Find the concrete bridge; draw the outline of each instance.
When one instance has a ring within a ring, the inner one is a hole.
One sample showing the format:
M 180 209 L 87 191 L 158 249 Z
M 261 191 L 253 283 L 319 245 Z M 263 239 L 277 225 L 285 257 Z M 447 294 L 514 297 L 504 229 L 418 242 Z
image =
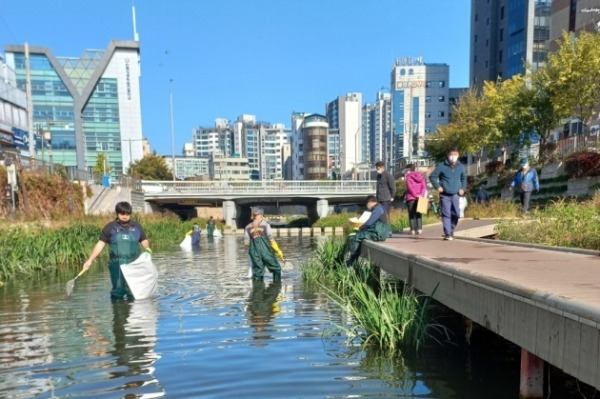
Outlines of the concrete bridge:
M 367 196 L 376 193 L 376 181 L 343 181 L 141 181 L 141 189 L 144 194 L 144 200 L 160 207 L 179 206 L 222 206 L 224 219 L 228 225 L 233 226 L 238 219 L 241 225 L 248 221 L 250 217 L 250 207 L 258 205 L 306 205 L 310 222 L 327 215 L 330 205 L 362 203 Z
M 367 256 L 384 270 L 395 275 L 425 294 L 431 294 L 437 286 L 434 299 L 521 347 L 521 398 L 543 398 L 544 362 L 549 363 L 570 375 L 596 388 L 600 388 L 600 279 L 598 271 L 600 260 L 598 252 L 515 244 L 507 245 L 492 241 L 472 238 L 443 241 L 441 237 L 442 228 L 438 225 L 426 227 L 422 236 L 397 235 L 382 243 L 367 242 L 363 247 L 363 255 Z M 463 221 L 459 225 L 460 230 L 455 235 L 482 237 L 493 233 L 494 221 Z

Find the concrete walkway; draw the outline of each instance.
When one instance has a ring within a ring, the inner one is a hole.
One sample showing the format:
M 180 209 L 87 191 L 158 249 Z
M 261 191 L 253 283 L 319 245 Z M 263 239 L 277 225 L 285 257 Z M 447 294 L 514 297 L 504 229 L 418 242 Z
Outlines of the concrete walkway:
M 443 241 L 441 224 L 425 227 L 423 236 L 411 236 L 407 234 L 397 234 L 383 243 L 367 242 L 362 252 L 389 273 L 394 274 L 422 292 L 429 294 L 438 286 L 433 298 L 520 346 L 524 349 L 590 385 L 600 388 L 600 257 L 595 255 L 529 248 L 457 239 L 450 241 Z M 474 233 L 488 235 L 494 222 L 482 220 L 465 220 L 460 222 L 456 235 Z

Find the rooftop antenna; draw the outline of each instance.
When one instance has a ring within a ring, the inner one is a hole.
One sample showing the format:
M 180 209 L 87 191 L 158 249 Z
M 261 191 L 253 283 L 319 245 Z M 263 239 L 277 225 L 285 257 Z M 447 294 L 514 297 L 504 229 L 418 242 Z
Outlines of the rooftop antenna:
M 134 1 L 132 0 L 132 11 L 133 29 L 134 41 L 139 41 L 139 35 L 137 31 L 136 24 L 136 15 Z

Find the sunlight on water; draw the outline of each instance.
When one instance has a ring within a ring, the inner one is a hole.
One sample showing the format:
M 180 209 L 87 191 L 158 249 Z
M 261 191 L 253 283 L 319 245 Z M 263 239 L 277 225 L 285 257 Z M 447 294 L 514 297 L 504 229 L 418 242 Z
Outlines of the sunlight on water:
M 213 242 L 202 241 L 201 251 L 157 254 L 153 258 L 160 274 L 159 292 L 155 299 L 135 302 L 112 302 L 109 298 L 109 276 L 106 268 L 97 264 L 94 271 L 79 280 L 71 297 L 64 295 L 64 281 L 52 277 L 49 281 L 12 284 L 0 291 L 0 397 L 13 398 L 106 398 L 127 397 L 150 398 L 392 398 L 396 397 L 449 398 L 478 397 L 458 393 L 454 390 L 461 385 L 456 372 L 445 373 L 441 367 L 427 363 L 428 371 L 415 371 L 425 359 L 410 362 L 347 346 L 343 338 L 331 333 L 334 325 L 346 322 L 344 315 L 324 294 L 303 288 L 298 269 L 300 263 L 310 255 L 317 239 L 302 237 L 281 238 L 280 245 L 295 267 L 284 275 L 282 283 L 272 283 L 269 275 L 262 284 L 254 284 L 246 278 L 247 258 L 240 238 L 227 236 Z

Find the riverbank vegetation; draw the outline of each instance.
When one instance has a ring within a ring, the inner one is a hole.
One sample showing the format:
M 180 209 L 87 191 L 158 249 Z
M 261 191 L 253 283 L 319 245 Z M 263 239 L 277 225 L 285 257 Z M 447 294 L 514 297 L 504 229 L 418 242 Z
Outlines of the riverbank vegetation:
M 345 212 L 338 214 L 332 214 L 320 219 L 312 225 L 315 227 L 319 228 L 326 227 L 342 227 L 346 233 L 351 231 L 353 226 L 349 219 L 352 217 L 358 217 L 360 214 Z M 405 209 L 395 209 L 390 212 L 390 226 L 393 231 L 400 231 L 409 227 L 409 222 L 407 212 Z M 439 222 L 439 220 L 435 215 L 431 214 L 424 216 L 423 220 L 423 224 L 429 224 Z
M 10 224 L 0 224 L 0 281 L 6 281 L 19 276 L 29 275 L 41 271 L 53 271 L 60 267 L 78 267 L 84 262 L 98 239 L 102 227 L 114 218 L 112 216 L 88 216 L 84 218 L 64 219 L 58 222 Z M 187 221 L 183 221 L 176 215 L 134 215 L 134 219 L 142 225 L 151 243 L 151 248 L 155 251 L 165 251 L 176 247 L 182 240 L 187 232 L 191 230 L 194 223 L 198 223 L 203 230 L 206 225 L 206 219 L 200 218 Z M 107 257 L 107 249 L 102 256 Z M 100 262 L 107 259 L 101 257 Z M 218 223 L 217 228 L 223 228 Z
M 526 219 L 502 219 L 498 225 L 498 237 L 503 240 L 554 246 L 558 246 L 600 250 L 600 224 L 598 218 L 600 210 L 600 192 L 592 198 L 583 202 L 570 201 L 562 199 L 548 204 L 544 210 L 533 210 Z
M 420 295 L 404 284 L 386 275 L 382 276 L 371 262 L 363 260 L 358 261 L 355 267 L 346 267 L 344 263 L 345 241 L 332 239 L 322 242 L 311 259 L 302 265 L 301 270 L 304 283 L 317 285 L 325 290 L 328 296 L 346 310 L 351 317 L 351 324 L 337 327 L 353 342 L 359 342 L 363 345 L 373 345 L 392 353 L 404 349 L 419 349 L 429 337 L 430 331 L 441 327 L 432 324 L 429 314 L 430 297 Z

